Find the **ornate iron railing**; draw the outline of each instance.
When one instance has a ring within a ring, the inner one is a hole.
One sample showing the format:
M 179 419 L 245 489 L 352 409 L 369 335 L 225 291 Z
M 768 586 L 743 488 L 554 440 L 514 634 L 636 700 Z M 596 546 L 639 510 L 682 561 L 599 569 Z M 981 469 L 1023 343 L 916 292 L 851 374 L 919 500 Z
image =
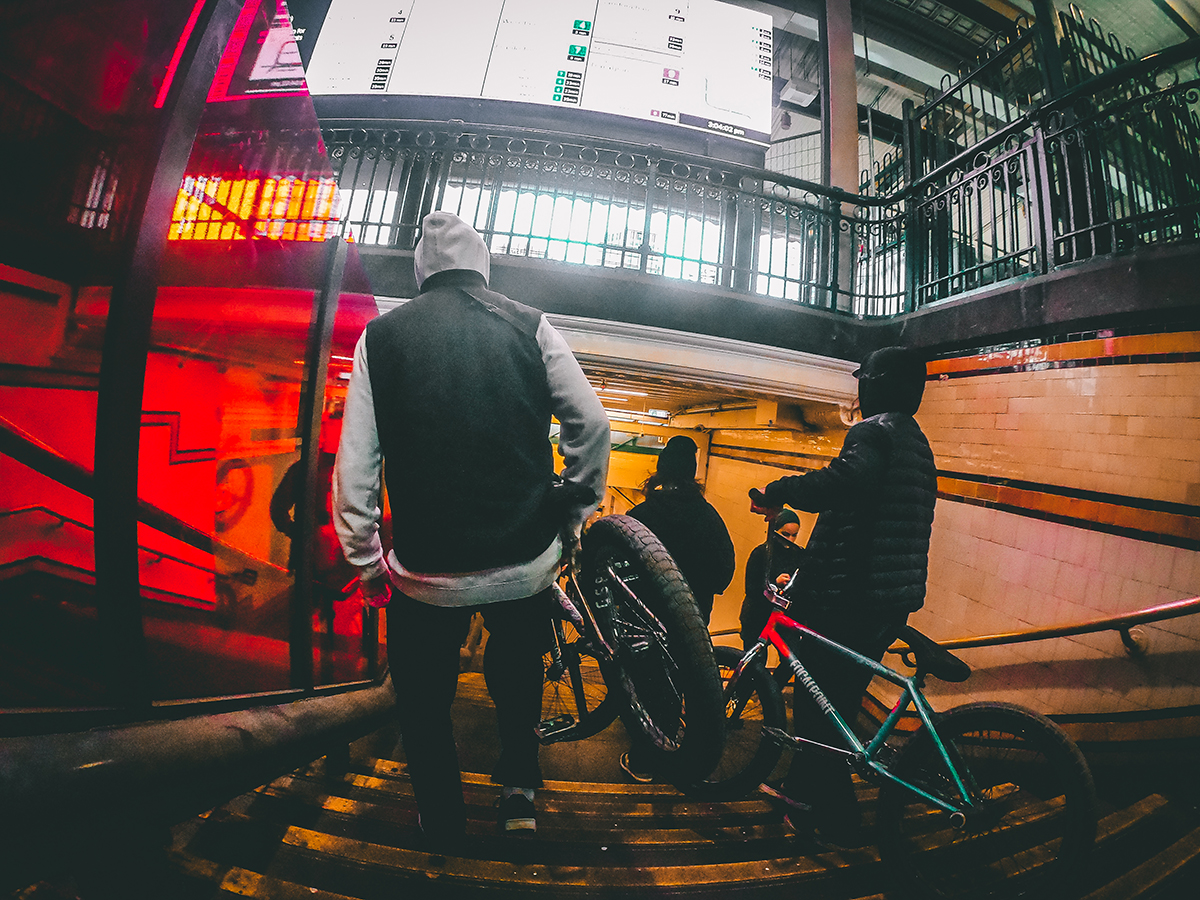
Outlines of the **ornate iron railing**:
M 422 122 L 376 128 L 329 128 L 322 135 L 341 188 L 344 220 L 359 243 L 412 249 L 421 217 L 434 207 L 455 212 L 476 226 L 494 253 L 641 272 L 785 299 L 816 307 L 872 315 L 900 312 L 905 284 L 899 259 L 903 233 L 899 207 L 889 202 L 855 196 L 769 172 L 643 146 L 581 141 L 578 137 L 517 129 L 472 127 L 461 123 Z
M 1050 96 L 1035 33 L 1022 18 L 1010 32 L 998 34 L 983 48 L 977 57 L 961 64 L 956 78 L 946 75 L 938 88 L 927 91 L 924 104 L 908 113 L 909 133 L 907 153 L 912 162 L 912 180 L 929 176 L 996 133 L 1020 120 Z
M 910 190 L 908 259 L 913 261 L 910 294 L 915 307 L 1018 276 L 1043 273 L 1056 266 L 1144 245 L 1200 239 L 1200 124 L 1195 107 L 1200 98 L 1200 39 L 1194 39 L 1157 54 L 1113 68 L 1056 99 L 1048 101 L 954 157 L 928 176 L 916 179 Z
M 1075 10 L 1061 22 L 1083 35 L 1104 63 L 1085 82 L 1051 98 L 1034 29 L 1019 26 L 908 115 L 903 153 L 869 174 L 867 194 L 855 195 L 759 169 L 654 147 L 512 128 L 473 126 L 460 122 L 327 123 L 320 137 L 312 130 L 253 133 L 215 129 L 198 140 L 177 204 L 169 239 L 234 241 L 260 239 L 321 241 L 348 230 L 359 244 L 412 249 L 423 214 L 436 207 L 459 212 L 485 234 L 493 253 L 670 277 L 861 317 L 891 316 L 976 289 L 1136 246 L 1200 239 L 1200 69 L 1200 38 L 1135 61 L 1112 40 L 1097 45 L 1097 26 L 1081 27 Z M 5 211 L 4 220 L 27 227 L 48 215 L 82 233 L 111 240 L 125 228 L 120 144 L 94 135 L 59 140 L 68 124 L 7 83 L 0 96 L 22 146 L 53 140 L 75 160 L 78 177 L 56 204 L 31 197 Z

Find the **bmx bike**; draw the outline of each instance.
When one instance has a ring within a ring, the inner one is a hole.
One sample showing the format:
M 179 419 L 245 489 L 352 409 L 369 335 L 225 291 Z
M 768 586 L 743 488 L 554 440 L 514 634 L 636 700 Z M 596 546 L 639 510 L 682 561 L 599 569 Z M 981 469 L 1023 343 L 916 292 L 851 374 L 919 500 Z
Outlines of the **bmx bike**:
M 921 692 L 927 674 L 949 681 L 964 681 L 970 674 L 969 666 L 908 625 L 901 632 L 903 660 L 916 674 L 907 676 L 833 641 L 787 616 L 788 592 L 770 584 L 767 594 L 774 607 L 756 643 L 744 652 L 728 647 L 715 648 L 724 686 L 728 736 L 720 762 L 710 776 L 683 789 L 700 798 L 732 800 L 754 791 L 772 773 L 784 749 L 839 758 L 864 780 L 880 787 L 875 817 L 876 840 L 883 862 L 901 876 L 896 885 L 909 896 L 921 898 L 1068 898 L 1076 891 L 1095 842 L 1097 803 L 1092 775 L 1079 749 L 1054 722 L 1030 710 L 1009 703 L 975 702 L 937 714 Z M 794 650 L 816 643 L 901 688 L 900 698 L 874 733 L 863 740 L 831 704 Z M 835 728 L 839 746 L 831 746 L 789 733 L 778 671 L 794 675 L 794 691 L 807 693 Z M 907 737 L 896 728 L 911 708 L 920 726 Z M 781 657 L 780 670 L 769 672 L 763 663 L 772 645 Z
M 706 777 L 716 765 L 724 743 L 725 706 L 711 639 L 685 579 L 657 537 L 635 518 L 616 515 L 597 519 L 583 536 L 579 553 L 566 568 L 562 584 L 555 589 L 559 601 L 552 617 L 553 642 L 544 658 L 545 669 L 542 720 L 535 730 L 542 744 L 582 740 L 601 731 L 620 717 L 630 735 L 643 734 L 652 746 L 651 764 L 675 784 Z

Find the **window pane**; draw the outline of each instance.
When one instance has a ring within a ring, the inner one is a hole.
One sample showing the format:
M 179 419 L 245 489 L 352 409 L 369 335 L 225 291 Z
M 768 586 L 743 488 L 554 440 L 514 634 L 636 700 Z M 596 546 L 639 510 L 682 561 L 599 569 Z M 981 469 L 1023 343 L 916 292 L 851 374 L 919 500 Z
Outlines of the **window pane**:
M 131 0 L 116 15 L 109 4 L 6 1 L 0 35 L 0 158 L 10 174 L 0 212 L 0 495 L 0 709 L 89 706 L 108 702 L 104 650 L 96 603 L 92 475 L 101 354 L 112 274 L 129 247 L 132 199 L 147 170 L 144 147 L 160 116 L 154 105 L 193 4 Z M 164 555 L 158 570 L 192 571 Z

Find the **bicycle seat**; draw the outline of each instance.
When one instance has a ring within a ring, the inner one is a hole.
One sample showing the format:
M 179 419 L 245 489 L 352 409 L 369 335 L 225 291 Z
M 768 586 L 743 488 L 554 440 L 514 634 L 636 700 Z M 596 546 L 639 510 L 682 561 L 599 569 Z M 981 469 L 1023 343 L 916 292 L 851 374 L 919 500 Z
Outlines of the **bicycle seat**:
M 969 665 L 911 626 L 905 624 L 898 634 L 898 638 L 907 644 L 907 649 L 898 651 L 906 664 L 916 668 L 919 676 L 930 674 L 943 681 L 956 683 L 965 681 L 972 673 Z M 915 664 L 910 657 L 915 657 Z

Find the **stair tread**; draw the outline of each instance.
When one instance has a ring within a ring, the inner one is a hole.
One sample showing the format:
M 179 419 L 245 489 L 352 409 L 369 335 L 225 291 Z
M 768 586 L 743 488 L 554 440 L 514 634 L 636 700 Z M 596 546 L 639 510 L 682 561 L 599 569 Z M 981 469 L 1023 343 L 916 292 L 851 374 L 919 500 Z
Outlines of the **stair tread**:
M 720 896 L 726 888 L 769 891 L 806 883 L 818 892 L 834 885 L 866 900 L 879 900 L 880 859 L 875 847 L 825 853 L 786 830 L 773 803 L 758 795 L 731 802 L 698 801 L 664 784 L 549 781 L 537 792 L 538 834 L 525 838 L 497 834 L 494 803 L 501 789 L 482 773 L 463 773 L 468 819 L 467 840 L 458 856 L 428 852 L 416 823 L 415 802 L 403 761 L 365 757 L 339 773 L 317 761 L 226 804 L 175 854 L 181 872 L 221 886 L 221 892 L 281 900 L 304 896 L 337 900 L 358 895 L 375 897 L 375 885 L 436 884 L 439 891 L 502 889 L 510 893 L 634 896 L 643 891 L 681 891 Z M 1086 900 L 1131 900 L 1169 879 L 1200 856 L 1200 828 L 1090 894 Z M 1113 855 L 1168 814 L 1169 801 L 1153 793 L 1100 819 L 1096 845 Z M 877 790 L 860 782 L 857 789 L 869 822 Z
M 296 883 L 278 875 L 261 874 L 239 866 L 220 866 L 184 851 L 173 851 L 172 856 L 179 870 L 190 877 L 216 884 L 221 892 L 266 900 L 356 900 L 355 896 Z M 557 896 L 565 892 L 581 894 L 616 889 L 624 896 L 638 885 L 631 882 L 629 868 L 619 870 L 625 877 L 599 883 L 591 879 L 589 870 L 574 868 L 555 868 L 532 864 L 527 867 L 534 880 L 518 880 L 521 871 L 507 864 L 498 873 L 509 890 L 516 887 L 525 892 L 548 891 Z M 484 872 L 472 873 L 451 858 L 417 854 L 412 860 L 414 875 L 423 879 L 434 879 L 443 886 L 459 891 L 474 886 L 487 891 L 493 879 L 477 877 Z M 805 881 L 825 877 L 827 867 L 808 861 L 797 865 L 794 860 L 783 860 L 784 865 L 774 876 L 777 883 Z M 682 883 L 664 882 L 658 877 L 661 867 L 644 873 L 640 883 L 657 893 L 663 888 L 682 887 L 703 889 L 706 885 L 718 890 L 738 882 L 725 879 L 707 883 L 701 878 Z M 856 900 L 887 900 L 885 893 L 860 895 Z M 570 877 L 560 881 L 562 875 Z
M 1131 870 L 1087 895 L 1086 900 L 1131 900 L 1143 896 L 1173 878 L 1186 866 L 1200 858 L 1200 826 Z

